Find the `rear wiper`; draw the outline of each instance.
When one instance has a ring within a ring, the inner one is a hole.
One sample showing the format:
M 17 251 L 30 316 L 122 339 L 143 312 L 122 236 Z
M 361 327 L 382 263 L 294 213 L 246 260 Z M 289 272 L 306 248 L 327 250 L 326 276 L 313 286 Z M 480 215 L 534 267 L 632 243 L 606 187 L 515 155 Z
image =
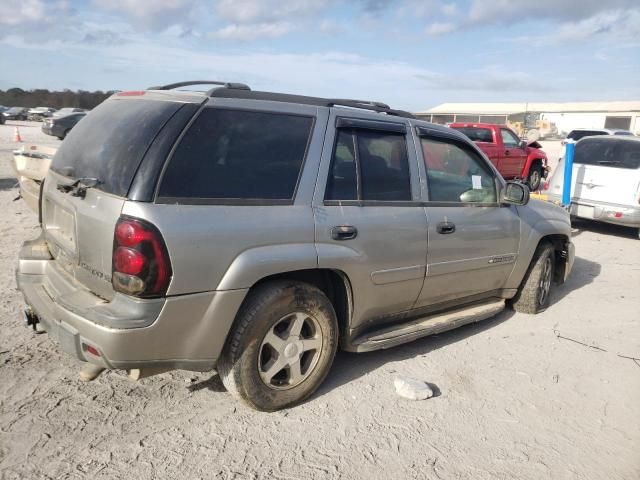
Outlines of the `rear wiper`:
M 80 178 L 69 184 L 64 184 L 60 183 L 56 186 L 58 190 L 64 193 L 71 193 L 72 196 L 77 197 L 84 199 L 86 195 L 86 191 L 91 188 L 95 187 L 101 183 L 102 183 L 98 178 L 88 177 Z

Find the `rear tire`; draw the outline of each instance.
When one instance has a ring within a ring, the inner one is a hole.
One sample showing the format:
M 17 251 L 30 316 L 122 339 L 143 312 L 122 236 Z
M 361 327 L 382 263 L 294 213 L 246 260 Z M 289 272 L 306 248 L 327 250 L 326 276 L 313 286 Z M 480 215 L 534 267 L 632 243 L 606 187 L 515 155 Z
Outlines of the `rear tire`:
M 533 192 L 537 191 L 540 187 L 542 179 L 542 169 L 539 163 L 536 163 L 531 166 L 527 180 L 527 183 L 531 191 Z
M 223 383 L 229 392 L 253 408 L 264 411 L 273 411 L 292 406 L 306 400 L 324 380 L 329 371 L 337 349 L 338 339 L 338 326 L 335 312 L 331 303 L 324 293 L 312 285 L 293 281 L 278 281 L 259 286 L 251 292 L 239 311 L 218 364 L 218 371 Z
M 548 307 L 550 302 L 551 288 L 553 283 L 555 264 L 555 252 L 553 247 L 550 243 L 544 242 L 538 246 L 518 292 L 511 302 L 512 307 L 518 312 L 522 313 L 535 314 L 542 312 Z

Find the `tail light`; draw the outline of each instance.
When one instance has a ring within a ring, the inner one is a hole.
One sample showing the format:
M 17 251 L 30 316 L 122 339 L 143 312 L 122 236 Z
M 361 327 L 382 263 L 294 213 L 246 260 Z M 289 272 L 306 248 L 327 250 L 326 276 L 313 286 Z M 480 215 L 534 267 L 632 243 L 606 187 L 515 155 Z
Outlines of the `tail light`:
M 129 295 L 146 298 L 163 296 L 167 290 L 172 276 L 172 272 L 168 253 L 162 236 L 156 227 L 150 223 L 143 220 L 130 217 L 122 216 L 118 221 L 115 228 L 112 264 L 112 284 L 115 290 Z

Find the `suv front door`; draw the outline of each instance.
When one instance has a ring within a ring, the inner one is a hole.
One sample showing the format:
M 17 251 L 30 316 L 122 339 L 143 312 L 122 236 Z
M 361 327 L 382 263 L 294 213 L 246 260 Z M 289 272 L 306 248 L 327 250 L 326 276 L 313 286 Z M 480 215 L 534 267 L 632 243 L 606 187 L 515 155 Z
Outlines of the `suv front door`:
M 499 170 L 505 178 L 515 178 L 521 176 L 527 157 L 526 149 L 521 148 L 519 138 L 510 130 L 505 128 L 501 128 L 500 133 L 504 148 L 501 157 Z
M 352 285 L 353 299 L 352 329 L 367 329 L 376 324 L 400 321 L 413 306 L 423 285 L 426 266 L 427 236 L 426 214 L 420 200 L 417 157 L 413 143 L 407 141 L 408 121 L 399 118 L 388 121 L 378 121 L 352 116 L 340 116 L 334 111 L 330 117 L 318 181 L 313 204 L 319 267 L 338 270 L 347 275 Z
M 427 183 L 427 201 L 425 206 L 428 221 L 429 243 L 427 258 L 427 275 L 416 308 L 437 306 L 448 302 L 461 303 L 478 298 L 498 295 L 511 272 L 518 253 L 520 229 L 520 219 L 514 206 L 499 205 L 499 184 L 495 172 L 478 152 L 465 141 L 441 132 L 418 129 L 418 140 L 423 157 Z

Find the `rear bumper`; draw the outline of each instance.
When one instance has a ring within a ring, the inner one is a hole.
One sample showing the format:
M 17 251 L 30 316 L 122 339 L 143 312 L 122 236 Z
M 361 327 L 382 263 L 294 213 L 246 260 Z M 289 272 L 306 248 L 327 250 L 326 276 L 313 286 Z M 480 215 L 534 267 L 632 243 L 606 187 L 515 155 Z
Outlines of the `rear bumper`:
M 640 228 L 640 205 L 636 206 L 624 205 L 586 200 L 579 198 L 572 198 L 569 211 L 572 216 L 617 225 Z M 553 194 L 547 194 L 547 199 L 557 204 L 561 204 L 561 197 Z
M 208 292 L 154 300 L 141 300 L 118 294 L 108 302 L 83 289 L 70 277 L 55 266 L 55 261 L 50 259 L 44 242 L 26 242 L 21 252 L 16 278 L 27 304 L 39 318 L 42 327 L 65 352 L 81 360 L 108 368 L 130 369 L 152 367 L 171 368 L 204 371 L 214 368 L 238 309 L 244 298 L 246 290 Z

